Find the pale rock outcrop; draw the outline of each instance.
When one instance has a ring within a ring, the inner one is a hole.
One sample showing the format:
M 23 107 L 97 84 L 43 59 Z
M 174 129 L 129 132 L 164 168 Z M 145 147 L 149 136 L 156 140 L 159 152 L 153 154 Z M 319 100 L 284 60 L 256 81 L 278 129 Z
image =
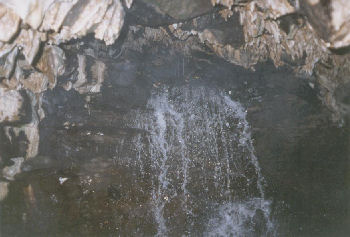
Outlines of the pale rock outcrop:
M 109 45 L 113 44 L 115 40 L 119 37 L 120 32 L 124 22 L 124 13 L 123 8 L 120 2 L 118 1 L 106 11 L 106 12 L 103 19 L 97 27 L 94 32 L 95 32 L 95 37 L 98 39 L 103 40 L 105 41 L 107 45 Z
M 86 66 L 86 62 L 87 60 L 85 55 L 78 55 L 78 72 L 77 81 L 72 85 L 74 89 L 78 91 L 81 94 L 93 93 L 97 93 L 100 92 L 101 87 L 104 80 L 104 76 L 106 67 L 104 63 L 100 61 L 94 61 L 92 67 L 90 68 L 92 77 L 92 81 L 88 82 L 86 69 L 87 71 L 88 69 Z
M 0 60 L 2 61 L 0 65 L 0 77 L 9 78 L 13 72 L 15 68 L 16 63 L 16 59 L 19 51 L 17 47 L 13 47 L 10 52 L 8 52 L 6 56 L 3 56 Z
M 28 95 L 30 101 L 31 111 L 31 120 L 30 122 L 20 126 L 4 126 L 4 130 L 11 142 L 15 137 L 18 137 L 20 133 L 24 133 L 27 139 L 27 146 L 26 153 L 24 158 L 29 159 L 35 157 L 38 153 L 40 136 L 39 135 L 39 125 L 40 119 L 44 119 L 43 118 L 38 111 L 40 111 L 41 103 L 41 99 L 40 95 L 29 92 Z
M 9 182 L 0 181 L 0 201 L 1 201 L 6 198 L 7 194 L 8 194 L 8 190 Z
M 20 110 L 23 104 L 23 98 L 18 90 L 7 90 L 3 88 L 0 88 L 0 123 L 5 122 L 14 122 L 19 120 L 20 118 Z
M 8 78 L 13 70 L 13 60 L 18 53 L 15 48 L 19 49 L 26 59 L 29 64 L 33 64 L 41 46 L 42 42 L 46 42 L 57 45 L 68 40 L 79 38 L 89 33 L 94 32 L 96 38 L 100 39 L 105 41 L 107 45 L 113 44 L 118 37 L 124 22 L 124 10 L 120 0 L 91 0 L 87 1 L 71 0 L 66 1 L 56 0 L 45 1 L 41 0 L 20 1 L 16 0 L 7 1 L 1 0 L 0 4 L 0 56 L 5 57 L 3 61 L 9 61 L 2 67 L 1 74 Z M 125 1 L 126 7 L 131 7 L 132 0 Z M 13 42 L 5 43 L 14 37 Z M 23 23 L 21 28 L 20 25 L 21 19 Z M 18 36 L 14 35 L 19 31 Z M 24 25 L 28 24 L 29 28 Z
M 11 9 L 22 19 L 24 23 L 30 25 L 30 27 L 36 30 L 40 26 L 45 13 L 49 8 L 55 0 L 28 0 L 24 1 L 20 0 L 0 0 L 0 3 L 4 4 L 7 7 Z
M 51 39 L 54 43 L 58 44 L 65 41 L 81 37 L 91 32 L 95 32 L 95 34 L 99 39 L 104 40 L 108 44 L 112 44 L 119 35 L 120 30 L 123 23 L 124 15 L 124 11 L 121 4 L 119 0 L 92 0 L 84 2 L 82 6 L 81 5 L 77 6 L 76 12 L 72 13 L 73 14 L 72 18 L 76 18 L 72 21 L 68 19 L 65 23 L 63 23 L 62 27 L 59 33 L 53 35 Z M 104 32 L 106 29 L 105 25 L 113 19 L 114 25 L 110 25 L 109 29 L 110 33 L 105 35 Z
M 124 2 L 127 7 L 127 8 L 131 8 L 133 1 L 134 0 L 124 0 Z
M 241 48 L 235 48 L 230 45 L 222 45 L 217 43 L 218 41 L 209 29 L 198 34 L 202 42 L 207 42 L 216 53 L 231 62 L 248 68 L 251 67 L 260 61 L 264 61 L 271 58 L 276 66 L 280 66 L 284 65 L 282 58 L 286 53 L 293 61 L 300 60 L 306 55 L 305 64 L 295 69 L 299 72 L 311 75 L 315 64 L 322 59 L 327 58 L 328 52 L 325 42 L 319 39 L 310 25 L 301 18 L 297 18 L 290 22 L 290 27 L 285 32 L 281 27 L 281 22 L 285 19 L 280 19 L 282 16 L 294 13 L 297 9 L 290 4 L 287 0 L 270 0 L 266 1 L 262 0 L 251 1 L 244 4 L 240 1 L 223 1 L 218 0 L 211 3 L 225 5 L 240 14 L 240 22 L 243 27 L 245 43 Z M 241 5 L 235 5 L 239 2 Z
M 0 41 L 4 42 L 8 42 L 16 33 L 18 30 L 20 22 L 20 17 L 17 15 L 10 9 L 1 4 L 0 5 L 0 30 L 1 28 L 0 35 Z
M 104 40 L 107 45 L 113 44 L 118 37 L 124 22 L 124 10 L 121 0 L 30 0 L 26 1 L 14 0 L 7 1 L 0 0 L 0 58 L 1 62 L 0 69 L 0 123 L 16 122 L 21 118 L 23 99 L 18 91 L 24 89 L 28 91 L 30 103 L 32 108 L 31 121 L 19 127 L 7 126 L 3 128 L 10 140 L 21 133 L 26 135 L 28 143 L 25 159 L 37 156 L 39 141 L 39 133 L 38 124 L 45 116 L 41 106 L 41 96 L 48 88 L 53 89 L 57 83 L 57 77 L 64 73 L 65 56 L 63 50 L 56 46 L 63 42 L 82 37 L 89 33 L 94 33 L 97 39 Z M 73 86 L 81 93 L 98 93 L 104 78 L 104 62 L 96 61 L 92 67 L 94 79 L 91 83 L 84 83 L 79 86 Z M 127 0 L 123 2 L 129 9 L 132 4 L 132 0 Z M 12 135 L 8 132 L 10 128 L 14 131 Z M 25 60 L 21 59 L 22 54 Z
M 51 45 L 53 46 L 46 46 L 43 51 L 43 53 L 38 62 L 36 66 L 41 72 L 43 74 L 48 78 L 48 86 L 51 90 L 52 89 L 56 86 L 57 82 L 57 77 L 63 75 L 65 69 L 64 65 L 66 58 L 64 53 L 63 50 L 56 46 Z
M 54 2 L 44 14 L 44 15 L 41 26 L 40 27 L 40 31 L 47 31 L 52 30 L 55 32 L 59 32 L 60 29 L 65 19 L 68 14 L 76 4 L 77 4 L 78 0 L 72 0 L 68 1 L 58 1 Z
M 338 48 L 345 47 L 349 45 L 350 45 L 350 5 L 349 1 L 343 0 L 334 0 L 332 1 L 331 2 L 331 15 L 332 19 L 331 24 L 333 31 L 333 33 L 330 38 L 330 46 L 334 48 Z
M 320 37 L 327 42 L 327 46 L 334 49 L 337 49 L 349 46 L 350 44 L 350 2 L 346 0 L 332 0 L 328 1 L 314 0 L 299 0 L 300 4 L 300 11 L 307 16 L 308 20 L 311 24 Z
M 3 177 L 4 177 L 8 180 L 14 180 L 15 175 L 19 173 L 20 173 L 21 169 L 21 165 L 24 161 L 24 159 L 23 157 L 17 157 L 19 158 L 14 158 L 10 159 L 12 160 L 14 164 L 10 166 L 5 166 L 7 167 L 3 168 L 2 173 Z

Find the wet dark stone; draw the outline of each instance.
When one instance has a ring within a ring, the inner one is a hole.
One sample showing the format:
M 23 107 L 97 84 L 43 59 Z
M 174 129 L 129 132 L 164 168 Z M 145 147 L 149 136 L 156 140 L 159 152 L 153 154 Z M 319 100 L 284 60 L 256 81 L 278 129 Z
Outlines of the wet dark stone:
M 281 60 L 288 65 L 293 66 L 293 67 L 296 66 L 301 66 L 305 65 L 306 55 L 304 52 L 303 57 L 300 58 L 295 60 L 288 54 L 284 52 L 283 52 L 281 56 Z
M 134 1 L 131 8 L 126 10 L 127 13 L 125 22 L 132 25 L 136 25 L 151 26 L 153 27 L 163 25 L 168 25 L 173 23 L 177 21 L 176 20 L 170 16 L 159 12 L 151 5 L 144 1 Z
M 258 209 L 253 217 L 252 221 L 254 224 L 255 236 L 263 236 L 266 231 L 266 227 L 267 221 L 265 216 L 264 215 L 263 211 L 260 209 Z
M 340 87 L 338 87 L 335 92 L 335 96 L 336 100 L 339 104 L 343 113 L 349 116 L 350 114 L 350 97 L 349 93 L 350 89 L 350 83 L 348 83 Z
M 332 30 L 330 25 L 329 22 L 331 18 L 331 1 L 327 0 L 321 0 L 316 4 L 312 5 L 306 0 L 301 0 L 300 3 L 300 7 L 301 11 L 307 18 L 310 23 L 317 32 L 320 37 L 327 41 L 329 40 L 332 35 Z
M 185 22 L 181 28 L 185 30 L 192 30 L 203 31 L 206 29 L 210 30 L 215 36 L 220 44 L 224 45 L 228 44 L 234 47 L 239 47 L 244 44 L 244 35 L 242 26 L 239 20 L 239 13 L 235 12 L 226 20 L 218 13 L 222 9 L 218 7 L 211 12 L 207 14 L 197 17 L 192 21 Z
M 46 156 L 37 156 L 33 159 L 30 159 L 26 161 L 21 165 L 21 170 L 24 172 L 28 172 L 43 169 L 54 168 L 58 168 L 59 166 L 60 165 L 53 163 L 56 161 L 51 158 Z
M 169 1 L 165 0 L 140 0 L 145 4 L 152 7 L 156 11 L 160 12 L 164 15 L 168 15 L 177 20 L 185 20 L 196 17 L 196 16 L 204 14 L 212 10 L 212 6 L 210 1 L 202 0 L 194 0 L 190 1 L 182 0 L 173 0 Z
M 84 95 L 72 90 L 66 91 L 59 86 L 44 93 L 42 106 L 46 116 L 40 123 L 40 138 L 39 155 L 23 164 L 22 171 L 10 185 L 9 196 L 1 204 L 0 233 L 4 236 L 82 236 L 113 235 L 154 236 L 157 232 L 150 196 L 152 190 L 150 162 L 145 162 L 143 176 L 139 167 L 130 162 L 129 153 L 135 152 L 130 144 L 136 136 L 143 135 L 147 132 L 128 125 L 131 112 L 147 110 L 146 105 L 152 93 L 160 89 L 184 86 L 215 88 L 241 103 L 247 110 L 247 119 L 251 127 L 255 149 L 265 181 L 265 198 L 272 201 L 272 218 L 277 220 L 276 231 L 278 236 L 346 236 L 347 230 L 349 187 L 348 181 L 349 127 L 338 128 L 330 119 L 330 113 L 317 98 L 318 92 L 308 85 L 308 81 L 296 77 L 289 67 L 275 68 L 271 62 L 256 65 L 254 72 L 228 63 L 218 57 L 200 52 L 185 55 L 159 43 L 151 43 L 143 48 L 142 52 L 126 49 L 117 57 L 120 51 L 116 45 L 109 48 L 103 46 L 97 41 L 87 40 L 81 47 L 75 43 L 64 45 L 71 64 L 61 81 L 76 81 L 76 54 L 91 52 L 107 66 L 107 74 L 100 93 Z M 179 208 L 180 198 L 167 205 L 165 216 L 170 218 L 167 223 L 177 223 L 169 227 L 169 233 L 174 234 L 191 230 L 188 234 L 202 236 L 210 209 L 200 209 L 200 204 L 209 194 L 211 200 L 220 200 L 220 193 L 210 193 L 199 185 L 191 194 L 200 197 L 192 205 L 203 223 L 192 226 L 186 222 L 187 214 L 183 214 Z M 231 190 L 241 190 L 234 198 L 250 195 L 255 196 L 259 192 L 255 186 L 244 189 L 250 183 L 256 183 L 256 177 L 249 181 L 242 176 L 229 178 L 236 182 L 230 186 Z M 9 158 L 19 154 L 21 138 L 12 144 L 0 129 L 0 150 Z M 266 231 L 266 218 L 259 208 L 251 218 L 255 236 L 263 236 Z M 200 29 L 207 24 L 216 29 L 215 21 L 211 23 L 211 17 L 204 16 L 198 20 Z M 227 35 L 216 32 L 223 42 L 240 43 L 240 33 L 231 42 Z M 253 165 L 248 165 L 243 172 L 254 177 L 255 170 Z M 237 20 L 234 15 L 231 23 L 227 23 L 223 32 L 229 29 Z M 198 172 L 198 180 L 206 178 Z M 240 27 L 231 31 L 240 32 Z M 91 54 L 87 60 L 94 60 Z M 200 165 L 198 159 L 193 165 Z M 62 184 L 62 178 L 68 178 Z
M 14 163 L 11 160 L 11 158 L 20 157 L 25 157 L 27 148 L 28 146 L 28 140 L 26 136 L 22 130 L 17 136 L 14 132 L 12 127 L 8 129 L 11 139 L 5 134 L 4 129 L 4 128 L 0 126 L 0 168 L 4 167 L 5 166 L 10 166 Z
M 279 25 L 282 30 L 287 34 L 292 33 L 290 32 L 294 29 L 292 28 L 297 28 L 302 27 L 305 23 L 304 15 L 293 13 L 291 14 L 284 15 L 278 18 Z
M 137 74 L 137 65 L 134 64 L 130 62 L 126 61 L 126 62 L 117 63 L 110 65 L 112 66 L 108 68 L 108 77 L 111 78 L 111 83 L 116 85 L 117 86 L 129 86 L 136 80 Z
M 121 197 L 121 193 L 119 187 L 116 185 L 111 185 L 107 188 L 108 196 L 114 200 L 119 200 Z

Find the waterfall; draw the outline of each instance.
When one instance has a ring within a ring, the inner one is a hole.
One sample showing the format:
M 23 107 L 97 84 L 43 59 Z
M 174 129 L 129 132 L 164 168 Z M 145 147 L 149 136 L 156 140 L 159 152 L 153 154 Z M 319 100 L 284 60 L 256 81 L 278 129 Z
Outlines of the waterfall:
M 264 189 L 264 182 L 255 153 L 245 110 L 241 104 L 233 100 L 223 92 L 213 88 L 184 86 L 180 87 L 156 89 L 152 94 L 145 109 L 139 109 L 126 117 L 132 118 L 127 125 L 142 130 L 146 132 L 135 137 L 133 143 L 136 149 L 134 160 L 145 179 L 151 179 L 150 198 L 151 205 L 158 236 L 177 235 L 234 236 L 273 236 L 273 225 L 270 215 L 270 202 L 265 200 Z

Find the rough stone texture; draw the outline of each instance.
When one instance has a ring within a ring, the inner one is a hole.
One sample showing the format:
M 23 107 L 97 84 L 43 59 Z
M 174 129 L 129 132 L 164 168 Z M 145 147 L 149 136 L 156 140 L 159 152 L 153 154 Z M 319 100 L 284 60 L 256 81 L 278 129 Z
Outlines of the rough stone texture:
M 283 202 L 282 207 L 277 206 L 274 211 L 285 210 L 286 219 L 282 224 L 287 232 L 280 236 L 311 236 L 338 229 L 335 224 L 346 211 L 342 206 L 347 201 L 341 191 L 345 186 L 337 182 L 344 173 L 344 156 L 339 155 L 346 147 L 344 136 L 340 136 L 329 120 L 329 115 L 306 80 L 299 80 L 287 66 L 276 69 L 271 62 L 255 65 L 255 72 L 231 64 L 213 54 L 194 36 L 189 37 L 192 46 L 198 43 L 198 48 L 183 50 L 187 43 L 171 36 L 166 29 L 135 27 L 126 35 L 122 53 L 116 48 L 104 47 L 104 43 L 90 38 L 84 39 L 82 46 L 72 42 L 62 46 L 67 58 L 65 75 L 60 76 L 56 88 L 44 92 L 42 107 L 47 117 L 39 123 L 40 142 L 38 156 L 25 162 L 24 170 L 9 185 L 9 197 L 3 201 L 4 228 L 2 232 L 17 235 L 21 233 L 45 234 L 54 232 L 64 235 L 87 235 L 114 234 L 155 235 L 153 217 L 148 213 L 152 207 L 149 203 L 149 178 L 135 178 L 139 169 L 133 167 L 134 161 L 128 162 L 127 154 L 130 140 L 146 132 L 129 125 L 131 111 L 147 110 L 145 106 L 152 90 L 161 90 L 162 85 L 208 86 L 219 87 L 239 99 L 247 108 L 259 152 L 259 160 L 267 171 L 266 177 L 271 185 L 269 191 L 279 201 Z M 61 88 L 63 82 L 71 81 L 74 85 L 80 72 L 70 69 L 79 67 L 79 56 L 85 59 L 84 73 L 87 81 L 94 81 L 90 69 L 98 60 L 106 65 L 106 76 L 99 93 L 80 93 L 73 88 L 67 91 Z M 11 225 L 21 221 L 25 212 L 27 224 Z M 176 235 L 183 225 L 175 225 L 172 233 Z M 16 206 L 18 199 L 23 200 L 23 205 Z M 331 131 L 335 133 L 324 136 Z
M 19 49 L 29 64 L 35 64 L 42 42 L 48 42 L 50 44 L 58 44 L 73 39 L 81 37 L 89 33 L 94 32 L 96 38 L 103 40 L 108 44 L 113 44 L 118 37 L 124 22 L 124 10 L 122 4 L 119 0 L 100 0 L 80 1 L 76 0 L 66 1 L 44 1 L 36 0 L 26 1 L 24 5 L 21 1 L 11 0 L 13 1 L 0 1 L 3 5 L 0 6 L 0 24 L 2 35 L 0 35 L 0 47 L 1 55 L 6 63 L 5 68 L 0 71 L 5 77 L 9 77 L 12 71 L 13 67 L 11 62 L 16 58 L 17 53 L 15 48 Z M 127 7 L 131 7 L 132 1 L 126 1 Z M 19 28 L 20 18 L 24 22 Z M 14 37 L 13 42 L 5 43 Z M 10 25 L 12 29 L 7 29 Z M 18 35 L 14 35 L 19 31 Z M 29 28 L 25 24 L 30 26 Z
M 318 64 L 323 65 L 337 57 L 329 49 L 337 49 L 348 45 L 348 2 L 343 0 L 322 1 L 252 0 L 197 0 L 188 2 L 183 0 L 169 1 L 139 1 L 132 5 L 132 1 L 107 0 L 71 1 L 47 1 L 31 0 L 22 5 L 21 1 L 13 0 L 1 2 L 2 17 L 0 22 L 6 35 L 2 36 L 0 48 L 3 63 L 0 67 L 0 76 L 7 79 L 2 81 L 3 86 L 15 89 L 26 88 L 36 93 L 46 90 L 47 86 L 52 89 L 57 83 L 57 77 L 63 73 L 58 64 L 63 65 L 64 55 L 56 48 L 46 44 L 60 44 L 68 40 L 79 38 L 89 33 L 94 33 L 95 37 L 105 41 L 108 45 L 113 44 L 120 34 L 124 21 L 124 6 L 127 10 L 127 20 L 129 25 L 162 26 L 158 28 L 146 28 L 150 35 L 160 29 L 173 33 L 169 37 L 176 37 L 185 43 L 176 43 L 180 47 L 184 46 L 185 51 L 189 48 L 201 48 L 200 42 L 213 52 L 231 63 L 253 69 L 258 62 L 270 60 L 278 67 L 286 64 L 293 67 L 297 74 L 306 76 L 317 75 L 312 84 L 318 84 L 322 91 L 321 96 L 326 104 L 334 111 L 338 120 L 344 115 L 344 110 L 339 110 L 338 102 L 329 102 L 335 99 L 335 90 L 346 81 L 335 81 L 327 77 L 328 84 L 334 84 L 331 91 L 329 85 L 326 90 L 324 80 L 316 77 L 322 73 L 316 71 L 321 66 L 314 67 Z M 27 66 L 27 71 L 33 72 L 33 76 L 23 75 L 24 70 L 18 69 L 23 63 L 19 64 L 15 62 L 23 54 L 28 64 L 34 66 L 34 70 Z M 211 5 L 221 5 L 227 8 L 217 7 L 214 11 Z M 5 29 L 9 25 L 14 25 L 10 31 Z M 15 36 L 14 42 L 5 43 Z M 38 68 L 41 74 L 34 72 Z M 70 89 L 70 82 L 65 86 Z M 191 36 L 198 37 L 197 41 Z M 44 54 L 40 51 L 44 47 Z
M 42 73 L 48 77 L 49 88 L 52 89 L 56 86 L 57 82 L 57 77 L 63 74 L 65 70 L 64 66 L 65 56 L 63 50 L 58 47 L 54 46 L 48 46 L 44 48 L 43 53 L 38 62 L 36 66 Z
M 273 212 L 286 211 L 286 219 L 281 225 L 287 234 L 280 236 L 321 236 L 325 230 L 334 231 L 346 213 L 346 185 L 341 182 L 346 170 L 347 130 L 335 128 L 326 109 L 317 99 L 317 93 L 333 112 L 334 117 L 339 120 L 349 111 L 348 89 L 349 60 L 347 55 L 334 55 L 293 1 L 210 1 L 226 5 L 200 9 L 203 13 L 183 14 L 180 9 L 171 9 L 165 5 L 148 4 L 137 0 L 126 12 L 125 26 L 115 43 L 108 46 L 103 42 L 94 38 L 96 28 L 89 28 L 94 20 L 101 19 L 100 37 L 118 37 L 105 26 L 114 22 L 113 14 L 121 5 L 100 6 L 95 9 L 99 13 L 88 19 L 82 19 L 81 12 L 87 13 L 88 1 L 65 1 L 55 3 L 49 7 L 38 30 L 22 25 L 20 34 L 36 37 L 39 47 L 34 47 L 20 37 L 10 44 L 3 44 L 0 88 L 7 93 L 20 94 L 27 109 L 20 113 L 18 109 L 10 110 L 6 104 L 0 110 L 24 115 L 21 120 L 0 121 L 0 167 L 14 167 L 13 157 L 23 157 L 25 161 L 21 173 L 13 177 L 0 177 L 0 200 L 4 200 L 4 227 L 1 231 L 13 236 L 29 233 L 47 236 L 54 232 L 64 235 L 134 235 L 154 235 L 155 231 L 149 211 L 149 186 L 146 179 L 135 179 L 133 168 L 118 151 L 122 150 L 121 145 L 145 131 L 127 125 L 127 112 L 144 109 L 151 92 L 165 86 L 188 85 L 203 85 L 217 87 L 243 102 L 247 109 L 262 166 L 270 186 L 267 193 L 277 200 Z M 56 45 L 52 38 L 62 34 L 62 26 L 75 30 L 77 38 L 90 31 L 89 36 Z M 78 18 L 87 24 L 80 29 L 75 23 Z M 123 6 L 130 7 L 131 1 L 122 1 Z M 102 19 L 100 13 L 109 15 Z
M 52 30 L 55 32 L 61 31 L 62 33 L 55 37 L 55 40 L 60 42 L 75 38 L 80 37 L 91 31 L 95 31 L 96 37 L 105 40 L 107 44 L 111 44 L 118 36 L 120 29 L 123 24 L 124 13 L 122 5 L 119 0 L 100 0 L 80 1 L 76 0 L 62 1 L 51 0 L 47 1 L 39 0 L 22 1 L 14 0 L 9 1 L 0 1 L 3 4 L 14 11 L 26 24 L 30 25 L 33 30 L 48 31 Z M 5 23 L 13 22 L 15 26 L 18 25 L 18 19 L 11 17 L 12 12 L 9 12 L 3 16 L 2 21 L 8 21 Z M 11 36 L 3 36 L 4 39 L 11 37 L 14 33 L 10 31 L 7 33 Z M 129 9 L 133 1 L 127 1 L 126 4 Z M 14 27 L 12 31 L 16 31 L 18 27 Z M 108 32 L 106 32 L 106 26 L 110 26 L 108 28 Z M 99 26 L 95 29 L 95 24 Z M 8 10 L 4 9 L 5 13 Z
M 22 19 L 24 23 L 28 24 L 34 29 L 38 29 L 41 23 L 46 11 L 48 10 L 50 6 L 55 0 L 49 0 L 45 1 L 39 0 L 27 0 L 29 1 L 13 0 L 9 1 L 5 0 L 1 0 L 0 2 L 6 6 L 11 9 Z
M 51 40 L 57 44 L 72 39 L 80 38 L 88 33 L 94 32 L 96 37 L 97 38 L 103 40 L 108 44 L 112 44 L 119 35 L 119 33 L 124 21 L 124 10 L 119 0 L 90 0 L 92 1 L 79 2 L 66 17 L 61 29 L 59 33 L 52 35 Z
M 330 57 L 328 61 L 316 65 L 314 74 L 318 84 L 320 91 L 320 97 L 325 103 L 332 110 L 334 119 L 343 123 L 344 119 L 348 119 L 350 114 L 349 107 L 349 93 L 348 86 L 350 82 L 349 73 L 350 60 L 349 55 L 338 55 Z
M 97 60 L 97 61 L 93 60 L 91 68 L 89 73 L 86 72 L 87 68 L 86 69 L 87 60 L 85 55 L 78 55 L 78 74 L 76 82 L 72 85 L 74 89 L 78 91 L 81 94 L 93 93 L 97 93 L 100 92 L 101 87 L 104 80 L 105 68 L 105 64 L 102 62 Z M 93 75 L 89 79 L 90 82 L 88 82 L 87 74 Z
M 0 123 L 5 123 L 16 122 L 20 121 L 23 116 L 21 109 L 22 109 L 24 104 L 25 104 L 24 99 L 19 91 L 13 90 L 8 90 L 1 88 L 0 89 Z
M 349 22 L 350 18 L 350 3 L 345 0 L 333 0 L 329 1 L 315 0 L 303 0 L 299 2 L 301 3 L 300 8 L 308 18 L 308 19 L 315 29 L 321 38 L 325 40 L 328 43 L 327 46 L 333 48 L 340 48 L 348 46 L 350 43 L 350 26 Z
M 201 35 L 203 40 L 212 41 L 217 52 L 233 62 L 240 63 L 246 67 L 250 67 L 260 61 L 271 59 L 277 67 L 285 64 L 284 59 L 289 57 L 291 62 L 306 61 L 299 65 L 295 65 L 295 70 L 303 73 L 312 74 L 315 63 L 327 57 L 327 49 L 325 45 L 312 30 L 310 26 L 301 17 L 293 13 L 297 10 L 287 1 L 251 1 L 234 9 L 240 14 L 240 22 L 243 27 L 245 42 L 242 48 L 235 48 L 230 45 L 221 45 L 216 43 L 208 31 Z M 241 58 L 243 54 L 246 58 Z
M 197 79 L 203 70 L 210 76 L 214 76 L 200 62 L 211 62 L 206 58 L 215 55 L 227 62 L 254 71 L 262 64 L 272 60 L 274 67 L 287 67 L 292 70 L 287 72 L 308 79 L 309 87 L 318 92 L 321 99 L 333 113 L 334 120 L 341 121 L 350 114 L 349 92 L 350 86 L 349 56 L 345 46 L 349 45 L 348 15 L 349 2 L 341 0 L 334 0 L 324 5 L 325 1 L 243 0 L 146 1 L 93 0 L 47 1 L 0 1 L 0 42 L 0 143 L 1 158 L 0 166 L 10 165 L 12 157 L 37 158 L 38 154 L 48 148 L 40 148 L 40 141 L 54 142 L 39 130 L 42 120 L 48 115 L 56 123 L 56 112 L 65 124 L 54 124 L 67 130 L 60 129 L 61 134 L 55 135 L 53 139 L 62 137 L 63 145 L 51 149 L 62 155 L 65 148 L 69 154 L 77 154 L 73 147 L 80 142 L 73 136 L 76 126 L 83 122 L 81 129 L 94 128 L 95 119 L 88 117 L 102 114 L 104 118 L 95 130 L 100 130 L 104 122 L 120 117 L 120 112 L 110 112 L 108 108 L 119 109 L 143 106 L 148 95 L 148 90 L 184 77 L 186 82 Z M 112 136 L 101 137 L 97 132 L 84 141 L 106 143 L 106 147 L 116 138 Z M 42 103 L 47 104 L 42 95 L 54 93 L 49 109 L 43 110 Z M 198 56 L 198 61 L 191 61 L 194 70 L 185 67 L 185 59 Z M 70 103 L 69 114 L 63 114 L 59 106 Z M 139 70 L 145 67 L 139 59 L 150 60 L 150 68 Z M 170 55 L 157 58 L 154 53 L 161 54 L 169 49 Z M 105 77 L 113 77 L 112 81 L 105 82 Z M 116 133 L 121 134 L 126 132 L 119 128 Z M 142 85 L 140 78 L 146 78 Z M 2 182 L 5 191 L 7 183 Z M 122 56 L 127 60 L 119 61 Z M 0 199 L 6 195 L 0 193 Z M 135 86 L 136 81 L 141 85 Z M 99 111 L 98 106 L 104 107 Z M 72 112 L 78 113 L 73 117 Z
M 6 55 L 2 57 L 1 58 L 0 73 L 0 77 L 3 78 L 10 78 L 12 74 L 14 71 L 16 63 L 16 58 L 18 54 L 18 50 L 19 51 L 17 47 L 13 47 L 10 52 L 6 53 Z
M 16 158 L 12 158 L 11 161 L 15 163 L 11 166 L 5 166 L 7 167 L 3 168 L 2 173 L 3 177 L 7 179 L 8 180 L 14 180 L 15 175 L 19 173 L 20 173 L 21 169 L 21 165 L 24 161 L 24 158 L 20 157 Z M 0 198 L 1 200 L 1 196 Z
M 72 8 L 77 4 L 78 0 L 73 0 L 71 1 L 57 1 L 53 3 L 45 13 L 43 18 L 42 21 L 40 28 L 41 31 L 47 31 L 52 30 L 55 32 L 59 32 L 60 29 L 67 15 Z
M 0 181 L 0 201 L 1 201 L 7 196 L 8 190 L 8 184 L 10 183 L 6 182 Z
M 141 0 L 146 4 L 150 5 L 160 13 L 166 15 L 164 14 L 168 15 L 177 20 L 186 20 L 208 12 L 213 8 L 208 0 L 191 0 L 193 1 L 181 0 L 166 1 L 158 0 Z
M 6 42 L 10 40 L 18 30 L 19 26 L 20 20 L 19 16 L 15 14 L 12 10 L 2 5 L 0 5 L 0 26 L 1 30 L 0 37 L 0 41 Z

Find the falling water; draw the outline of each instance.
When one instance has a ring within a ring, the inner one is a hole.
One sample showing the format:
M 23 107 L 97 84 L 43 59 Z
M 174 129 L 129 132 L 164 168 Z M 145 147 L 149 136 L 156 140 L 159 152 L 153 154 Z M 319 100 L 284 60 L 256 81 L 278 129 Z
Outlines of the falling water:
M 133 143 L 136 147 L 135 160 L 143 176 L 151 178 L 150 199 L 158 236 L 173 235 L 238 236 L 273 236 L 273 226 L 270 216 L 270 202 L 264 199 L 264 183 L 252 142 L 249 125 L 246 119 L 246 112 L 242 105 L 216 89 L 201 87 L 194 88 L 188 87 L 178 87 L 170 89 L 163 88 L 154 92 L 145 109 L 136 111 L 127 117 L 134 119 L 127 125 L 135 128 L 145 130 L 144 134 L 135 137 Z

